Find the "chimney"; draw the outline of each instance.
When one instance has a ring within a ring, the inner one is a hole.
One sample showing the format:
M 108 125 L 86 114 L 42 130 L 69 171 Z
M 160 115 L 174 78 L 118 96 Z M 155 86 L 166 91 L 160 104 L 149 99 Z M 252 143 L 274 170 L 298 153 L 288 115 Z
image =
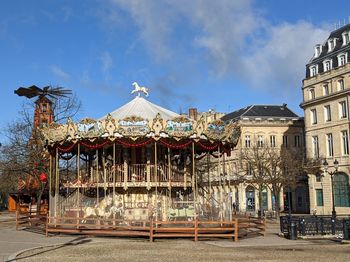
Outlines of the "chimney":
M 198 113 L 197 108 L 189 108 L 189 118 L 196 121 L 198 117 Z

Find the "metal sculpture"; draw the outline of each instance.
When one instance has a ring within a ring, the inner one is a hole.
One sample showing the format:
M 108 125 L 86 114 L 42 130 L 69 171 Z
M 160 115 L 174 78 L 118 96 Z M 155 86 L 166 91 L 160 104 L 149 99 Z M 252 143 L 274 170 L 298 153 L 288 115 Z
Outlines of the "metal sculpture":
M 67 89 L 65 89 L 62 87 L 56 87 L 48 86 L 41 88 L 40 88 L 35 85 L 33 85 L 29 87 L 21 87 L 13 92 L 19 96 L 24 96 L 28 98 L 38 97 L 41 98 L 47 96 L 52 97 L 50 98 L 62 97 L 66 97 L 72 93 L 72 91 Z

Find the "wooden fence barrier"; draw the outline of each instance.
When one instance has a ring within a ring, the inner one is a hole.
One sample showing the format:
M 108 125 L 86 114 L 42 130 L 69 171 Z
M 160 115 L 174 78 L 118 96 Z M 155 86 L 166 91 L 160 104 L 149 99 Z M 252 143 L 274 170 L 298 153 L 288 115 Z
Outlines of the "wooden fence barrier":
M 40 212 L 39 214 L 35 211 L 29 210 L 25 210 L 17 209 L 16 212 L 16 230 L 18 230 L 20 226 L 21 225 L 25 225 L 30 228 L 31 228 L 34 226 L 41 226 L 45 224 L 46 216 L 46 212 Z
M 193 221 L 154 221 L 151 223 L 150 234 L 150 241 L 154 241 L 155 238 L 174 238 L 187 237 L 194 238 L 195 241 L 197 241 L 201 238 L 229 238 L 238 241 L 238 220 L 236 219 L 232 221 L 201 221 L 197 220 Z
M 238 220 L 239 236 L 241 237 L 251 235 L 261 235 L 265 236 L 266 232 L 266 223 L 265 219 L 256 218 L 252 217 L 247 217 L 249 218 L 239 218 Z
M 116 219 L 85 218 L 69 217 L 51 217 L 47 216 L 46 229 L 46 237 L 50 232 L 52 233 L 56 232 L 57 233 L 82 234 L 101 235 L 124 236 L 149 236 L 150 228 L 149 230 L 150 221 L 136 221 Z
M 185 237 L 192 238 L 197 241 L 201 238 L 228 238 L 238 242 L 238 237 L 246 236 L 249 234 L 265 235 L 266 226 L 264 220 L 253 218 L 241 218 L 230 221 L 202 221 L 198 220 L 190 221 L 156 221 L 150 220 L 136 221 L 117 219 L 84 218 L 70 217 L 53 217 L 47 216 L 46 227 L 46 236 L 50 233 L 86 234 L 97 235 L 126 236 L 139 236 L 148 237 L 152 243 L 156 238 L 181 238 Z

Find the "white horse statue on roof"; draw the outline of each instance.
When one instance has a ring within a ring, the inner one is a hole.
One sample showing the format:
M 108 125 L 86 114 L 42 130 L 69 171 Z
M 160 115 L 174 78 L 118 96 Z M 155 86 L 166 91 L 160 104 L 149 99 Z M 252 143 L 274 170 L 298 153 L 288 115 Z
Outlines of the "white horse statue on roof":
M 147 98 L 149 94 L 149 89 L 145 87 L 140 87 L 137 82 L 133 82 L 132 85 L 134 86 L 134 90 L 131 91 L 131 95 L 132 94 L 136 92 L 138 92 L 139 96 L 141 92 L 145 94 Z

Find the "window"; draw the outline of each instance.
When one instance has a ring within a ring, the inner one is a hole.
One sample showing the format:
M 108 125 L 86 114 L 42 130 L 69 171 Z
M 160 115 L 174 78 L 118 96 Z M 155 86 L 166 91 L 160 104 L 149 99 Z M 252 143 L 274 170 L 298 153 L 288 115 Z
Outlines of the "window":
M 324 84 L 323 87 L 323 92 L 325 96 L 328 95 L 329 95 L 329 85 L 328 84 Z
M 332 69 L 332 60 L 327 60 L 323 62 L 324 71 L 323 69 L 324 72 L 331 70 L 329 69 Z
M 275 135 L 271 135 L 270 138 L 270 147 L 273 147 L 271 148 L 276 147 L 276 136 Z
M 287 148 L 288 146 L 288 136 L 287 135 L 283 135 L 283 147 Z
M 317 113 L 316 109 L 311 109 L 310 113 L 311 111 L 311 123 L 313 124 L 317 124 Z
M 327 150 L 327 155 L 328 157 L 332 157 L 333 155 L 333 137 L 331 133 L 327 134 L 326 133 L 326 138 L 327 142 L 326 140 Z
M 342 139 L 342 151 L 343 155 L 349 155 L 349 145 L 348 134 L 347 130 L 343 130 L 345 131 L 341 131 Z
M 309 90 L 310 94 L 309 98 L 311 99 L 315 99 L 315 91 L 313 87 L 311 90 L 310 88 L 310 92 Z
M 316 202 L 317 206 L 322 206 L 324 205 L 323 198 L 323 190 L 321 189 L 316 189 Z
M 47 127 L 48 123 L 47 119 L 43 119 L 41 122 L 41 126 L 43 127 Z
M 330 105 L 325 105 L 327 106 L 324 106 L 325 122 L 327 122 L 331 121 L 331 109 Z
M 296 147 L 300 147 L 301 145 L 300 135 L 295 135 L 294 138 L 294 146 Z
M 344 90 L 344 80 L 342 79 L 340 79 L 337 81 L 338 91 L 340 91 Z
M 245 146 L 246 148 L 250 148 L 251 144 L 250 137 L 251 136 L 247 135 L 245 137 Z
M 347 110 L 346 101 L 343 101 L 339 102 L 339 108 L 340 118 L 343 119 L 347 117 Z
M 332 38 L 334 39 L 329 39 L 328 42 L 328 52 L 334 51 L 332 50 L 335 48 L 336 42 L 336 38 Z
M 338 173 L 334 175 L 333 180 L 333 186 L 334 202 L 335 206 L 340 207 L 349 207 L 349 179 L 347 174 L 343 173 Z
M 322 177 L 321 173 L 316 173 L 315 177 L 316 175 L 316 182 L 321 182 Z
M 249 162 L 247 163 L 246 164 L 246 171 L 248 176 L 251 176 L 253 174 L 252 167 L 251 163 Z
M 349 32 L 345 32 L 342 34 L 343 40 L 343 45 L 347 45 L 350 41 L 350 37 Z
M 347 62 L 347 54 L 341 53 L 343 54 L 340 54 L 337 56 L 338 60 L 338 66 L 341 66 L 346 64 Z
M 322 45 L 319 44 L 315 46 L 315 54 L 314 52 L 315 59 L 317 57 L 321 54 L 322 50 Z
M 42 104 L 42 112 L 45 112 L 43 113 L 47 112 L 47 104 Z
M 263 140 L 263 136 L 261 135 L 258 136 L 258 141 L 257 146 L 259 147 L 263 147 L 263 143 L 264 145 Z
M 313 136 L 312 139 L 312 148 L 313 152 L 312 153 L 314 158 L 319 158 L 319 147 L 318 136 Z
M 314 66 L 310 66 L 309 70 L 310 68 L 310 77 L 312 77 L 316 75 L 317 73 L 318 75 L 318 66 L 316 65 L 312 65 Z

